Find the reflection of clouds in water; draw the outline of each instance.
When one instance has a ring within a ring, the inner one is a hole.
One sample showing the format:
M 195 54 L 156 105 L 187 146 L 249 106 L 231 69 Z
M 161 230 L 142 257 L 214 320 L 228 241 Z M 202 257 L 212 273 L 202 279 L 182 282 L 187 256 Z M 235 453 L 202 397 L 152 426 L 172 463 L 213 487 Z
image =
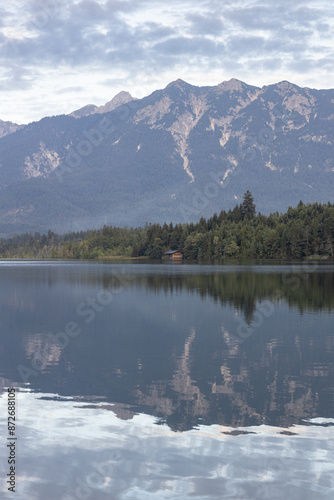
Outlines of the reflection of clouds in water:
M 55 393 L 84 394 L 88 398 L 97 394 L 108 402 L 120 401 L 139 411 L 146 411 L 163 419 L 175 430 L 191 429 L 201 417 L 205 423 L 221 423 L 231 425 L 251 425 L 265 423 L 286 426 L 298 423 L 303 418 L 332 413 L 333 401 L 331 397 L 333 345 L 332 326 L 334 316 L 320 312 L 316 315 L 305 311 L 309 297 L 316 298 L 315 306 L 323 307 L 326 291 L 328 304 L 334 303 L 332 267 L 325 266 L 326 272 L 315 273 L 297 293 L 290 295 L 291 287 L 283 288 L 289 303 L 282 300 L 269 319 L 264 315 L 263 324 L 255 328 L 254 321 L 238 335 L 239 326 L 246 325 L 240 304 L 250 297 L 254 298 L 257 312 L 261 300 L 284 281 L 280 270 L 292 273 L 292 266 L 242 267 L 230 266 L 166 266 L 132 264 L 127 267 L 136 278 L 110 305 L 97 314 L 91 324 L 85 324 L 86 317 L 77 316 L 77 307 L 109 287 L 111 276 L 122 275 L 122 267 L 115 264 L 87 263 L 30 263 L 0 265 L 1 287 L 4 297 L 17 295 L 18 303 L 32 300 L 36 310 L 32 313 L 15 311 L 0 299 L 1 344 L 0 349 L 1 374 L 5 379 L 29 381 L 34 389 Z M 71 340 L 64 331 L 69 322 L 77 323 L 83 333 Z M 304 311 L 302 318 L 295 304 L 300 300 Z M 127 410 L 123 406 L 121 419 Z
M 334 423 L 334 418 L 325 418 L 317 417 L 319 418 L 314 418 L 305 420 L 305 422 L 309 422 L 313 424 L 317 424 L 322 425 L 328 424 L 333 425 Z
M 111 411 L 107 411 L 100 405 L 82 408 L 87 404 L 71 400 L 53 401 L 29 392 L 21 392 L 17 394 L 18 408 L 18 422 L 19 456 L 16 500 L 43 499 L 80 498 L 79 494 L 90 492 L 89 498 L 99 499 L 132 500 L 169 498 L 178 499 L 191 498 L 201 500 L 228 498 L 294 499 L 301 498 L 310 500 L 329 499 L 334 485 L 332 428 L 318 426 L 332 423 L 317 419 L 317 425 L 295 426 L 290 430 L 297 434 L 292 436 L 280 434 L 284 429 L 262 425 L 239 429 L 250 434 L 231 435 L 232 428 L 217 426 L 202 426 L 187 432 L 172 432 L 167 425 L 155 425 L 155 418 L 144 414 L 134 415 L 132 419 L 121 420 Z M 6 475 L 6 460 L 4 455 L 0 462 L 2 477 Z M 2 396 L 0 400 L 2 415 L 6 412 L 6 398 Z M 5 420 L 2 420 L 2 436 L 6 435 Z M 5 491 L 6 486 L 3 480 L 1 490 Z M 3 447 L 0 454 L 6 454 Z

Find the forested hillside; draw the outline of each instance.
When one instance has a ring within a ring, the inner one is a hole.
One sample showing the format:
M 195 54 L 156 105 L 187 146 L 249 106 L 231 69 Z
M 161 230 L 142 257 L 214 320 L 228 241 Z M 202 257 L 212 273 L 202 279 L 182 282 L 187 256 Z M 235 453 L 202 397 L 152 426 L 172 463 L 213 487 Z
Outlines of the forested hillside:
M 334 205 L 314 203 L 305 205 L 301 200 L 296 208 L 289 208 L 285 214 L 273 213 L 267 216 L 257 212 L 252 195 L 248 190 L 243 197 L 243 202 L 232 210 L 224 210 L 208 219 L 202 218 L 198 223 L 182 224 L 148 224 L 143 228 L 122 228 L 106 226 L 99 230 L 58 235 L 49 230 L 47 234 L 25 234 L 4 240 L 0 240 L 0 258 L 46 258 L 91 259 L 121 256 L 126 257 L 145 257 L 153 259 L 161 259 L 165 251 L 177 249 L 183 252 L 185 260 L 220 260 L 226 258 L 289 259 L 302 259 L 314 257 L 333 258 L 334 244 Z
M 249 188 L 256 198 L 258 210 L 267 215 L 276 211 L 285 212 L 289 206 L 296 206 L 301 199 L 306 203 L 333 203 L 334 183 L 334 89 L 320 90 L 299 87 L 286 81 L 260 88 L 233 79 L 211 87 L 199 87 L 177 80 L 141 99 L 134 100 L 127 94 L 115 98 L 101 109 L 89 106 L 75 112 L 73 116 L 52 116 L 16 129 L 0 138 L 0 236 L 7 238 L 26 231 L 43 233 L 50 229 L 56 233 L 93 229 L 104 224 L 120 227 L 143 226 L 145 221 L 161 224 L 168 222 L 197 223 L 201 216 L 209 219 L 214 212 L 232 209 L 235 203 L 240 203 L 244 192 Z

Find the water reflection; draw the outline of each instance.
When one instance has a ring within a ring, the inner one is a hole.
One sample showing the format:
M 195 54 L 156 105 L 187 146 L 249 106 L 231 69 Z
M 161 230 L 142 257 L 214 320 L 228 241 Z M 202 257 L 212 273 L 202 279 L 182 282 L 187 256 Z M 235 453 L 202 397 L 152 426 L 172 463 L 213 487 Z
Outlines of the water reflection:
M 68 396 L 88 404 L 103 403 L 105 410 L 111 407 L 120 419 L 131 420 L 137 414 L 148 413 L 175 431 L 189 430 L 201 424 L 237 426 L 266 425 L 286 427 L 303 423 L 304 418 L 333 417 L 333 336 L 334 274 L 331 267 L 305 267 L 300 275 L 289 267 L 155 266 L 135 266 L 83 264 L 0 265 L 1 374 L 4 386 L 8 382 L 22 384 L 22 371 L 18 372 L 19 365 L 25 367 L 31 390 Z M 256 313 L 265 300 L 273 301 L 273 312 L 256 328 Z M 242 339 L 236 335 L 241 318 L 254 329 L 249 337 Z M 74 336 L 63 336 L 68 323 L 75 323 L 81 332 Z M 112 291 L 112 300 L 102 303 L 95 300 L 104 291 Z
M 120 419 L 111 405 L 107 412 L 104 404 L 93 404 L 89 407 L 83 402 L 62 398 L 55 399 L 55 395 L 24 392 L 18 395 L 20 410 L 19 450 L 20 458 L 18 465 L 17 491 L 15 495 L 6 493 L 5 487 L 1 488 L 1 498 L 49 500 L 80 500 L 84 499 L 109 500 L 185 499 L 210 500 L 233 499 L 294 500 L 302 498 L 309 500 L 326 500 L 332 498 L 334 470 L 333 465 L 333 447 L 331 420 L 327 427 L 314 424 L 295 426 L 289 430 L 265 425 L 238 429 L 216 425 L 203 426 L 181 433 L 171 432 L 167 425 L 157 425 L 153 416 L 138 413 L 131 419 Z M 0 398 L 1 415 L 6 411 L 6 398 Z M 0 432 L 5 436 L 6 428 L 4 418 L 0 423 Z M 6 468 L 2 459 L 0 465 L 1 476 L 5 478 Z

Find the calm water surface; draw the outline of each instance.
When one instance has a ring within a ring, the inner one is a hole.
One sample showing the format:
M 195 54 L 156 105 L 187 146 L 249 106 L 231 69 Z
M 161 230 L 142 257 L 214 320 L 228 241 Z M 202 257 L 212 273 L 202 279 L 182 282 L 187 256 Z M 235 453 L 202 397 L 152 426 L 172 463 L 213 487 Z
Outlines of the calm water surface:
M 1 434 L 3 438 L 0 453 L 1 497 L 21 500 L 90 499 L 94 500 L 227 499 L 256 500 L 260 499 L 313 500 L 334 498 L 334 362 L 334 268 L 329 265 L 210 266 L 175 264 L 169 265 L 7 261 L 0 263 L 0 334 Z M 15 386 L 17 391 L 17 434 L 16 493 L 7 492 L 7 388 Z

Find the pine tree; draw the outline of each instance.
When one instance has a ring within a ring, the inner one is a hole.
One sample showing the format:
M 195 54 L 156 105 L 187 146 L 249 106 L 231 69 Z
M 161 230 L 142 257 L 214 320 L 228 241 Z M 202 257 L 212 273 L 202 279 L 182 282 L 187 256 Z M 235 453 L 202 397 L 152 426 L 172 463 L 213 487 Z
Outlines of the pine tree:
M 243 197 L 243 201 L 241 205 L 241 210 L 242 220 L 249 220 L 255 217 L 256 211 L 256 207 L 254 202 L 254 198 L 249 190 L 247 190 Z

